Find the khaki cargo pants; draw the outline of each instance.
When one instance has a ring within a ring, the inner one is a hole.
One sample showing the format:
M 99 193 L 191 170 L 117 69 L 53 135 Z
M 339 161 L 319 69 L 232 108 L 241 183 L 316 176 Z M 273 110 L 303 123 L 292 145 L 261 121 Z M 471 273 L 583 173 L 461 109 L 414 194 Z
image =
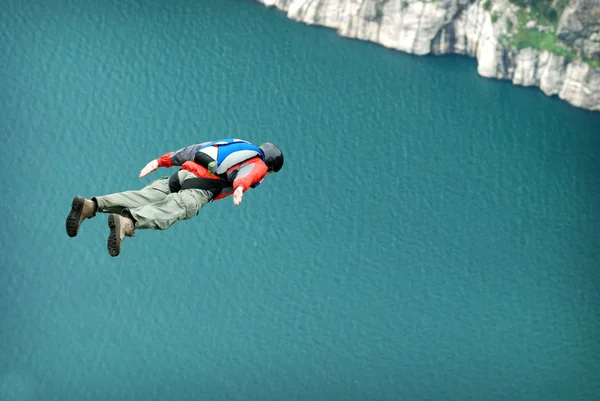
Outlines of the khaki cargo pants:
M 189 219 L 197 215 L 202 208 L 212 199 L 212 192 L 199 189 L 188 189 L 177 192 L 171 193 L 168 185 L 169 177 L 163 177 L 153 181 L 141 190 L 133 190 L 95 197 L 98 205 L 97 212 L 122 214 L 126 210 L 136 220 L 135 229 L 148 229 L 165 230 L 178 221 Z M 181 183 L 188 178 L 195 178 L 194 174 L 181 169 L 177 174 Z

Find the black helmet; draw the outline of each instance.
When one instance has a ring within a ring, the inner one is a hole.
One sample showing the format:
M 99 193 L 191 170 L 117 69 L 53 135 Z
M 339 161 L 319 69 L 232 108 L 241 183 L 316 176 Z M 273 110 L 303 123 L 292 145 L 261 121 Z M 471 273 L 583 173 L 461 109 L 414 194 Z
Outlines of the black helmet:
M 277 172 L 282 168 L 284 161 L 284 157 L 282 151 L 278 147 L 271 143 L 266 142 L 258 147 L 263 151 L 265 157 L 264 158 L 269 171 Z

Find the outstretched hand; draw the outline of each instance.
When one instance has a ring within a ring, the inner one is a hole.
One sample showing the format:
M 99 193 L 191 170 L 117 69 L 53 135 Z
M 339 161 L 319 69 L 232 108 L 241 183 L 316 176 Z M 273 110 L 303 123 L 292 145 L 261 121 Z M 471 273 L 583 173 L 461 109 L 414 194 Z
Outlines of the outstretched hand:
M 240 204 L 242 200 L 243 194 L 243 187 L 239 186 L 241 187 L 237 187 L 233 195 L 233 201 L 236 206 Z
M 159 160 L 155 159 L 151 161 L 141 170 L 139 177 L 140 178 L 141 178 L 155 171 L 158 167 L 158 161 Z

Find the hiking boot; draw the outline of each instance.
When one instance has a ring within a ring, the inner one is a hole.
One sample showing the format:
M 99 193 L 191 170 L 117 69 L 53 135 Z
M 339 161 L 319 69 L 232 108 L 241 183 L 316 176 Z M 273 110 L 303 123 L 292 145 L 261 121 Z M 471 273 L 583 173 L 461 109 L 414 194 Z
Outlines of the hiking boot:
M 74 237 L 76 236 L 83 221 L 87 218 L 92 218 L 95 216 L 97 207 L 96 203 L 80 196 L 76 196 L 73 200 L 71 210 L 66 220 L 66 230 L 69 237 Z
M 118 256 L 120 254 L 123 240 L 126 236 L 130 237 L 134 237 L 134 222 L 131 218 L 119 215 L 120 214 L 110 214 L 108 218 L 108 224 L 110 231 L 107 242 L 107 246 L 109 254 L 114 257 Z

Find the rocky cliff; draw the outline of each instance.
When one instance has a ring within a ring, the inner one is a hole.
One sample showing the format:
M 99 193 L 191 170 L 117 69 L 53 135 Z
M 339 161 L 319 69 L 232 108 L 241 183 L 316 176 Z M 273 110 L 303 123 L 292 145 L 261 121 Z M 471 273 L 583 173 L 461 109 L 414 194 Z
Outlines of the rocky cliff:
M 546 95 L 555 95 L 577 107 L 600 111 L 600 0 L 256 0 L 268 6 L 274 6 L 286 12 L 289 18 L 300 22 L 334 28 L 342 36 L 375 42 L 387 47 L 418 55 L 452 53 L 477 58 L 479 75 L 486 77 L 511 80 L 515 85 L 538 86 Z

